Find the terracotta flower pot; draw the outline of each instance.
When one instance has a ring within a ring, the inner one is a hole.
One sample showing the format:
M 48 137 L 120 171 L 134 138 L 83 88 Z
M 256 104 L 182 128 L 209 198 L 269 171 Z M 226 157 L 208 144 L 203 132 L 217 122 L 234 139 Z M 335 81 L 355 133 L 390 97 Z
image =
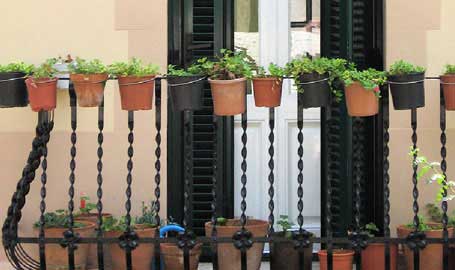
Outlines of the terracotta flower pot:
M 60 244 L 46 244 L 45 250 L 47 270 L 53 270 L 68 269 L 68 249 L 60 246 Z M 78 247 L 74 254 L 75 258 L 75 263 L 76 269 L 86 269 L 88 250 L 89 252 L 89 246 L 86 244 L 78 244 Z M 93 237 L 94 234 L 95 224 L 85 221 L 80 221 L 80 223 L 84 223 L 85 227 L 79 228 L 74 228 L 74 232 L 78 234 L 83 238 Z M 64 233 L 69 229 L 66 228 L 49 228 L 45 230 L 45 234 L 46 238 L 62 238 Z
M 183 251 L 178 247 L 174 244 L 170 243 L 165 243 L 160 245 L 161 249 L 161 253 L 164 260 L 165 269 L 184 269 L 184 258 Z M 190 270 L 197 270 L 199 263 L 199 258 L 201 254 L 202 250 L 202 243 L 198 243 L 190 252 Z
M 445 75 L 441 76 L 442 85 L 443 89 L 445 104 L 446 110 L 455 110 L 455 77 L 454 73 L 449 75 Z
M 389 76 L 388 79 L 391 92 L 393 100 L 393 103 L 395 110 L 404 110 L 423 107 L 425 106 L 425 96 L 424 85 L 425 73 L 416 73 L 412 74 L 402 75 Z
M 218 244 L 218 261 L 220 270 L 241 270 L 241 253 L 232 243 Z M 261 263 L 264 244 L 262 243 L 254 243 L 252 247 L 247 252 L 247 268 L 250 270 L 259 270 Z M 241 229 L 240 220 L 236 219 L 229 219 L 225 226 L 217 226 L 217 237 L 233 237 L 233 235 Z M 247 221 L 246 229 L 253 234 L 253 237 L 262 237 L 266 236 L 268 228 L 268 222 L 260 220 L 254 220 L 252 219 Z M 206 236 L 211 236 L 212 230 L 212 226 L 211 222 L 207 222 L 205 225 Z
M 362 270 L 385 270 L 385 244 L 381 243 L 370 243 L 366 249 L 362 251 Z M 398 250 L 397 245 L 393 244 L 390 244 L 390 270 L 397 270 L 397 262 Z
M 299 78 L 300 85 L 298 85 L 299 93 L 302 97 L 302 103 L 304 108 L 312 108 L 325 107 L 329 105 L 330 101 L 331 91 L 328 79 L 330 75 L 326 74 L 321 74 L 314 72 L 316 73 L 308 73 L 300 75 Z
M 428 244 L 426 248 L 420 251 L 420 269 L 443 270 L 443 244 Z M 404 252 L 406 259 L 407 265 L 407 269 L 410 270 L 414 269 L 414 264 L 413 251 L 406 246 L 404 246 Z M 409 228 L 403 225 L 397 228 L 397 233 L 399 238 L 406 238 L 410 233 L 414 231 L 413 228 Z M 426 231 L 425 234 L 427 238 L 443 238 L 443 229 L 436 229 L 434 230 Z M 454 228 L 448 228 L 449 235 L 453 235 Z M 427 224 L 431 226 L 436 224 Z
M 333 269 L 340 270 L 352 270 L 353 264 L 353 259 L 355 252 L 350 250 L 333 250 Z M 327 251 L 325 250 L 319 250 L 318 255 L 320 263 L 320 270 L 326 270 L 328 269 L 327 262 Z
M 282 90 L 282 79 L 278 78 L 253 78 L 253 84 L 255 104 L 258 107 L 266 107 L 271 108 L 280 106 L 281 102 Z
M 26 83 L 31 107 L 33 111 L 37 112 L 42 111 L 50 111 L 56 109 L 56 102 L 57 78 L 47 78 L 35 80 L 34 78 L 30 77 L 25 81 Z
M 108 74 L 71 74 L 70 78 L 74 85 L 78 101 L 78 105 L 81 107 L 96 107 L 100 105 L 103 100 L 103 95 L 106 82 L 108 78 Z
M 211 87 L 214 109 L 214 113 L 219 116 L 231 116 L 244 113 L 246 108 L 246 78 L 239 78 L 241 79 L 229 80 L 209 80 Z
M 275 242 L 272 246 L 272 250 L 273 260 L 271 260 L 271 270 L 292 270 L 299 269 L 299 264 L 300 260 L 299 253 L 295 248 L 294 242 Z M 304 249 L 304 270 L 311 270 L 312 268 L 313 247 L 312 243 L 309 247 Z M 275 234 L 274 236 L 284 237 L 284 233 L 280 232 Z
M 151 76 L 137 77 L 130 76 L 126 77 L 118 77 L 121 99 L 122 109 L 127 111 L 148 110 L 152 109 L 154 89 L 155 89 L 155 81 L 153 80 L 156 76 Z
M 359 82 L 355 82 L 345 88 L 346 103 L 349 115 L 353 117 L 359 117 L 372 116 L 378 114 L 379 108 L 379 103 L 378 99 L 374 93 L 375 92 L 365 89 Z M 376 90 L 379 91 L 379 89 Z
M 0 108 L 23 107 L 28 106 L 28 99 L 24 76 L 27 74 L 19 72 L 0 72 Z
M 203 91 L 205 80 L 205 76 L 168 76 L 167 79 L 169 86 L 170 92 L 170 96 L 172 103 L 172 108 L 176 111 L 182 111 L 187 110 L 194 111 L 201 110 L 203 105 Z
M 132 251 L 133 270 L 147 270 L 151 269 L 152 264 L 154 255 L 154 245 L 149 243 L 141 243 L 137 248 Z M 125 250 L 121 248 L 118 243 L 109 244 L 109 249 L 112 260 L 112 270 L 126 270 L 126 259 Z M 156 228 L 142 228 L 138 225 L 135 231 L 140 238 L 151 238 L 155 237 L 156 233 Z M 107 238 L 117 238 L 121 236 L 124 232 L 105 232 L 104 235 Z
M 98 267 L 98 245 L 95 243 L 90 243 L 88 248 L 87 267 L 89 269 L 94 269 Z M 95 224 L 96 229 L 97 228 L 98 216 L 98 214 L 94 213 L 92 214 L 88 214 L 80 215 L 76 217 L 75 218 L 76 221 L 86 221 Z M 109 254 L 107 245 L 103 245 L 103 253 L 104 263 L 105 267 L 111 267 L 111 261 L 110 252 Z M 111 217 L 113 215 L 106 213 L 101 214 L 104 218 Z M 96 233 L 94 235 L 96 238 Z

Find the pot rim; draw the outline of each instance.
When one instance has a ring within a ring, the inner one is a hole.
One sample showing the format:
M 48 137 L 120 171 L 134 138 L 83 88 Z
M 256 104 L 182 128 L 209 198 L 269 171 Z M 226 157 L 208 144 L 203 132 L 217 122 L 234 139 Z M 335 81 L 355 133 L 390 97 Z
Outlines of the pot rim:
M 247 80 L 245 77 L 240 78 L 228 80 L 216 80 L 208 78 L 209 83 L 220 84 L 230 84 L 234 83 L 243 82 Z
M 283 77 L 255 77 L 251 80 L 256 81 L 254 80 L 263 81 L 278 81 L 283 79 Z
M 416 72 L 412 73 L 402 74 L 391 75 L 387 75 L 388 80 L 390 78 L 397 78 L 409 76 L 421 75 L 425 75 L 426 72 Z
M 117 79 L 140 79 L 149 78 L 153 78 L 157 77 L 157 74 L 155 74 L 153 75 L 136 76 L 134 75 L 122 76 L 117 76 Z
M 414 231 L 414 228 L 409 228 L 407 225 L 403 224 L 397 226 L 397 229 L 403 229 L 410 232 Z M 439 229 L 434 229 L 423 231 L 421 232 L 442 232 L 443 230 L 443 228 Z M 429 222 L 424 224 L 429 225 L 438 225 L 443 226 L 442 223 L 435 223 Z M 450 230 L 454 230 L 455 228 L 453 227 L 448 226 L 447 229 Z
M 134 231 L 152 231 L 152 230 L 154 231 L 160 228 L 158 226 L 154 227 L 137 227 L 137 225 L 134 225 L 133 230 Z M 104 231 L 103 229 L 103 233 L 124 233 L 124 231 Z
M 248 219 L 245 227 L 250 228 L 259 228 L 266 225 L 266 226 L 270 225 L 268 223 L 268 221 L 257 219 Z M 229 229 L 240 228 L 243 226 L 239 225 L 222 225 L 224 226 L 217 225 L 217 227 L 215 227 L 219 230 L 221 228 L 225 228 Z M 211 227 L 213 226 L 211 221 L 209 221 L 205 223 L 205 227 Z M 240 221 L 240 219 L 236 218 L 232 219 L 227 219 L 228 223 L 230 221 Z M 253 224 L 249 225 L 248 222 L 249 221 L 254 221 L 258 223 L 259 224 Z
M 92 222 L 84 220 L 77 220 L 77 223 L 81 223 L 87 225 L 83 227 L 73 228 L 74 231 L 83 231 L 97 227 L 96 226 L 96 224 Z M 58 231 L 62 230 L 65 231 L 69 229 L 70 228 L 58 227 L 54 227 L 48 228 L 44 227 L 45 231 L 50 231 L 54 230 Z M 39 227 L 34 227 L 34 230 L 39 230 Z
M 333 256 L 336 257 L 349 257 L 354 255 L 355 253 L 355 251 L 346 249 L 333 249 Z M 318 255 L 323 256 L 327 256 L 327 250 L 319 250 L 318 253 Z

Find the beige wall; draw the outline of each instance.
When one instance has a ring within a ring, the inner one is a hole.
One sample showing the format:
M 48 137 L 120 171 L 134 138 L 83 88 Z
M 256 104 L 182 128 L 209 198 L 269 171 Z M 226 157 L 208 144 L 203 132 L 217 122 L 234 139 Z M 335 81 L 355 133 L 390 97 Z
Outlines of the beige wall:
M 148 1 L 144 0 L 82 0 L 67 2 L 52 0 L 39 1 L 6 1 L 3 6 L 4 11 L 0 19 L 0 34 L 2 38 L 0 54 L 0 64 L 19 59 L 39 65 L 46 58 L 69 54 L 86 58 L 99 58 L 108 63 L 134 56 L 140 57 L 147 61 L 159 64 L 164 72 L 167 62 L 167 0 Z M 128 143 L 127 113 L 120 110 L 120 101 L 116 82 L 109 82 L 106 89 L 105 110 L 104 177 L 104 202 L 105 211 L 119 215 L 123 213 L 125 196 L 127 151 Z M 37 116 L 28 108 L 21 109 L 0 110 L 0 144 L 2 145 L 0 159 L 2 186 L 0 190 L 0 222 L 2 222 L 29 152 Z M 70 111 L 67 91 L 61 91 L 58 96 L 58 108 L 55 114 L 55 128 L 49 146 L 48 197 L 46 201 L 49 210 L 66 207 L 68 198 L 67 194 L 70 156 Z M 141 201 L 154 199 L 154 178 L 155 146 L 154 111 L 135 113 L 135 149 L 133 179 L 133 213 L 139 213 Z M 96 189 L 97 109 L 80 109 L 79 114 L 79 129 L 77 146 L 76 195 L 77 206 L 79 194 L 83 191 L 96 200 Z M 39 217 L 39 178 L 37 178 L 27 199 L 20 228 L 22 235 L 31 233 L 31 225 Z M 166 125 L 164 123 L 162 135 L 162 171 L 166 172 Z M 166 217 L 165 207 L 166 195 L 166 173 L 162 177 L 162 217 Z M 163 91 L 163 123 L 167 122 L 166 107 L 166 91 Z M 1 251 L 0 260 L 4 257 Z
M 398 59 L 405 59 L 427 67 L 427 76 L 439 76 L 445 64 L 450 63 L 455 63 L 455 38 L 453 34 L 455 30 L 455 18 L 451 14 L 455 7 L 455 2 L 451 0 L 418 1 L 400 0 L 387 1 L 387 24 L 386 28 L 387 34 L 386 60 L 388 65 Z M 412 190 L 411 177 L 412 173 L 410 160 L 407 155 L 411 142 L 410 111 L 394 111 L 391 105 L 391 139 L 390 143 L 391 151 L 390 161 L 391 165 L 391 176 L 392 230 L 398 224 L 402 224 L 411 221 L 412 215 Z M 428 156 L 432 160 L 440 160 L 440 150 L 441 146 L 439 142 L 440 135 L 439 118 L 439 83 L 435 81 L 426 81 L 426 107 L 418 111 L 418 145 L 424 155 Z M 452 178 L 455 171 L 455 160 L 453 152 L 455 144 L 455 125 L 453 112 L 448 112 L 447 116 L 448 120 L 448 177 Z M 421 193 L 420 203 L 422 207 L 427 203 L 434 202 L 435 189 L 422 182 L 419 184 Z M 452 212 L 454 204 L 451 203 L 449 211 Z

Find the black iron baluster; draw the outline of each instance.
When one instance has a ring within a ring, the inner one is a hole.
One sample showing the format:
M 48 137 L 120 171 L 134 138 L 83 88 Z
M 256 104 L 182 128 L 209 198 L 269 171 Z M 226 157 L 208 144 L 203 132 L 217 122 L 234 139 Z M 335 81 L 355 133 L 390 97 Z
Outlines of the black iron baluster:
M 98 155 L 97 169 L 98 173 L 97 178 L 97 182 L 98 186 L 97 193 L 98 200 L 96 205 L 98 213 L 97 228 L 97 245 L 98 267 L 100 270 L 104 270 L 104 262 L 103 241 L 102 243 L 103 237 L 103 232 L 102 228 L 103 220 L 103 214 L 102 216 L 103 207 L 102 200 L 103 192 L 102 188 L 103 180 L 102 172 L 103 168 L 103 164 L 102 160 L 103 156 L 103 150 L 102 146 L 104 139 L 103 131 L 104 127 L 104 100 L 100 105 L 98 109 L 98 127 L 99 131 L 97 140 L 98 142 L 97 157 Z
M 42 139 L 43 140 L 43 144 L 41 148 L 42 155 L 43 157 L 41 165 L 42 168 L 41 183 L 42 184 L 40 192 L 41 199 L 40 206 L 40 217 L 39 240 L 40 269 L 46 269 L 45 243 L 45 217 L 44 217 L 46 210 L 46 205 L 45 201 L 47 192 L 46 190 L 47 178 L 47 158 L 48 152 L 47 143 L 49 142 L 50 136 L 48 132 L 45 132 Z M 48 118 L 49 112 L 39 112 L 39 122 L 42 123 L 46 130 L 48 131 L 50 123 L 48 122 Z
M 333 270 L 333 244 L 332 221 L 332 190 L 333 192 L 332 183 L 332 173 L 327 173 L 326 194 L 326 237 L 327 245 L 326 243 L 327 253 L 327 266 L 328 270 Z M 328 150 L 332 148 L 326 146 L 328 167 L 329 169 L 333 161 L 332 155 Z M 328 116 L 326 120 L 326 130 L 329 131 L 331 130 L 332 121 L 331 116 Z M 331 108 L 323 108 L 324 111 L 328 113 L 325 114 L 330 114 Z M 328 138 L 330 136 L 329 132 L 326 132 L 325 136 Z
M 441 134 L 440 138 L 441 146 L 442 144 L 440 153 L 442 158 L 441 165 L 442 174 L 444 175 L 445 179 L 445 183 L 447 183 L 447 173 L 446 175 L 447 167 L 447 163 L 446 159 L 447 153 L 446 145 L 447 141 L 446 134 L 446 112 L 442 81 L 440 84 L 440 124 Z M 449 270 L 449 236 L 447 226 L 448 228 L 448 217 L 447 213 L 448 209 L 448 205 L 447 200 L 443 200 L 441 204 L 442 209 L 443 213 L 442 219 L 443 227 L 443 270 Z M 448 193 L 445 189 L 443 196 L 446 197 Z
M 268 192 L 269 196 L 269 205 L 268 203 L 269 211 L 269 215 L 268 219 L 269 225 L 268 235 L 269 239 L 269 244 L 270 264 L 273 265 L 274 256 L 273 251 L 273 235 L 275 231 L 274 226 L 275 221 L 274 212 L 275 205 L 274 204 L 274 194 L 275 196 L 274 184 L 275 180 L 274 175 L 274 145 L 275 137 L 274 133 L 275 123 L 275 108 L 269 108 L 269 129 L 270 127 L 269 139 L 270 145 L 268 150 L 270 158 L 268 164 L 270 172 L 268 178 L 269 184 L 269 188 Z
M 218 143 L 217 139 L 218 123 L 217 116 L 213 114 L 213 149 L 212 153 L 213 161 L 212 189 L 212 201 L 211 205 L 212 213 L 212 230 L 211 234 L 212 240 L 212 264 L 214 270 L 218 270 L 218 259 L 217 228 L 217 169 L 218 171 L 217 162 L 217 153 Z
M 155 154 L 156 159 L 155 162 L 155 168 L 156 172 L 155 177 L 155 193 L 156 201 L 155 199 L 156 221 L 157 227 L 155 235 L 159 236 L 159 228 L 161 221 L 159 211 L 160 213 L 160 197 L 161 193 L 160 189 L 161 177 L 161 160 L 160 162 L 161 154 L 161 91 L 161 79 L 157 78 L 155 81 L 156 90 L 155 88 L 155 126 L 156 130 L 155 141 L 156 145 Z M 156 243 L 155 248 L 155 269 L 161 269 L 160 250 L 160 245 Z
M 389 105 L 388 86 L 385 91 L 382 91 L 382 103 L 383 125 L 383 167 L 384 195 L 384 224 L 385 250 L 385 270 L 390 270 L 390 211 L 390 203 L 389 199 L 390 193 L 389 185 L 390 181 L 389 170 L 389 142 L 390 138 L 389 131 Z

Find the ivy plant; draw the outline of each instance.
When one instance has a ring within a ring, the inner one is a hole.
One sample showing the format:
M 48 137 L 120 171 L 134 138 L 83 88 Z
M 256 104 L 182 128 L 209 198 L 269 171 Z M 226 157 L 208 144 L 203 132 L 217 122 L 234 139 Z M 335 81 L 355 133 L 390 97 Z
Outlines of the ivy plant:
M 356 82 L 358 82 L 368 91 L 372 91 L 376 96 L 376 97 L 380 98 L 380 91 L 379 86 L 385 84 L 386 78 L 385 72 L 381 71 L 378 71 L 374 69 L 370 68 L 370 69 L 359 71 L 355 69 L 349 70 L 344 71 L 341 77 L 346 87 L 351 85 Z
M 137 58 L 133 58 L 126 62 L 117 62 L 112 64 L 108 66 L 108 72 L 113 75 L 118 76 L 131 76 L 136 77 L 153 76 L 159 74 L 159 66 L 152 64 L 144 64 L 143 61 Z
M 68 67 L 69 67 L 69 71 L 73 74 L 102 74 L 107 73 L 107 68 L 99 59 L 89 60 L 84 59 L 77 57 L 76 60 L 71 62 Z
M 444 75 L 455 75 L 455 65 L 448 64 L 446 65 L 445 66 Z
M 303 92 L 303 88 L 299 78 L 304 74 L 311 74 L 316 73 L 320 75 L 324 75 L 325 74 L 329 76 L 329 83 L 333 93 L 337 101 L 339 101 L 342 95 L 342 91 L 335 86 L 335 82 L 346 70 L 350 70 L 354 68 L 354 64 L 350 63 L 344 59 L 331 59 L 323 57 L 319 58 L 314 58 L 312 59 L 308 57 L 303 56 L 294 59 L 286 65 L 286 73 L 294 78 L 299 92 Z
M 32 73 L 34 73 L 32 75 L 34 79 L 43 79 L 54 78 L 56 73 L 58 73 L 58 72 L 54 67 L 54 65 L 51 59 L 47 60 L 39 66 L 34 68 Z
M 204 73 L 208 75 L 211 79 L 218 80 L 230 80 L 234 79 L 243 78 L 251 79 L 253 75 L 253 70 L 256 65 L 254 59 L 249 56 L 245 50 L 232 51 L 225 49 L 220 50 L 221 55 L 217 57 L 215 62 L 208 60 L 207 58 L 203 58 L 198 61 Z
M 191 65 L 186 69 L 178 68 L 177 66 L 173 65 L 169 65 L 168 68 L 168 75 L 171 76 L 178 76 L 182 77 L 187 76 L 205 75 L 203 70 L 199 62 L 196 62 Z
M 280 218 L 278 222 L 277 223 L 282 229 L 285 237 L 287 238 L 291 238 L 292 236 L 292 232 L 290 231 L 294 225 L 295 224 L 291 221 L 290 221 L 288 216 L 286 215 L 280 215 Z
M 426 69 L 424 67 L 418 66 L 403 60 L 399 60 L 392 64 L 389 69 L 388 75 L 394 75 L 392 76 L 399 75 L 405 75 L 417 73 L 421 73 L 425 72 Z
M 8 73 L 9 72 L 21 72 L 27 74 L 31 74 L 35 67 L 34 66 L 34 65 L 23 63 L 25 62 L 15 62 L 5 65 L 0 65 L 0 72 Z
M 45 213 L 44 218 L 45 228 L 69 228 L 70 226 L 70 221 L 69 216 L 67 211 L 63 210 L 56 210 L 55 212 Z M 85 226 L 83 223 L 75 222 L 74 221 L 73 228 L 81 228 Z M 34 227 L 37 228 L 41 227 L 40 226 L 40 221 L 38 221 L 34 223 Z
M 135 224 L 140 225 L 142 225 L 146 227 L 153 228 L 157 226 L 156 219 L 157 215 L 155 202 L 151 202 L 149 206 L 145 205 L 144 201 L 143 203 L 142 201 L 142 215 L 135 218 Z

